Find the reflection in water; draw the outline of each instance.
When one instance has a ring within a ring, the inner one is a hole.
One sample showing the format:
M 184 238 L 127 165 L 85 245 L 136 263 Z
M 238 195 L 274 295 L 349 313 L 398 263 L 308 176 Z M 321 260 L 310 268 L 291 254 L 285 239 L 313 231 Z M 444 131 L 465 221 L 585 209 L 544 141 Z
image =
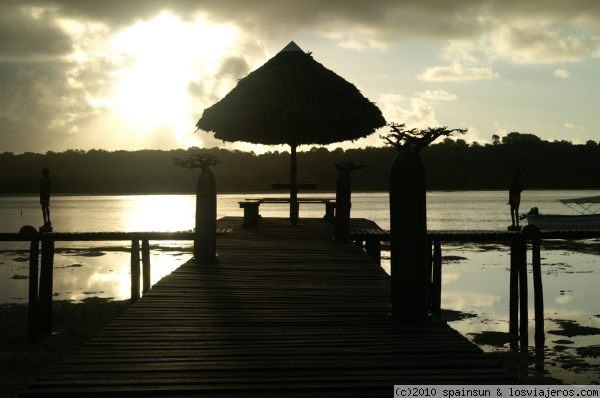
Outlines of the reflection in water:
M 181 195 L 144 195 L 132 197 L 130 204 L 131 208 L 126 213 L 126 224 L 131 231 L 177 231 L 190 230 L 194 228 L 194 217 L 189 215 L 195 215 L 195 199 L 192 195 L 187 196 Z
M 462 311 L 475 308 L 479 309 L 484 308 L 491 308 L 502 300 L 501 296 L 497 295 L 481 293 L 462 293 L 458 292 L 452 293 L 450 292 L 446 293 L 442 292 L 442 302 L 445 308 L 450 308 L 456 310 Z

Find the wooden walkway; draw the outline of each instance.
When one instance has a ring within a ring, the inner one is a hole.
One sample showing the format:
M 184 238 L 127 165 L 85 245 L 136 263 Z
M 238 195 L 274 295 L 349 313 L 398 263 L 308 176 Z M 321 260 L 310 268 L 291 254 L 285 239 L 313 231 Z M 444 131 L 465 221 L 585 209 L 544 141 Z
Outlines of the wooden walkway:
M 241 218 L 227 218 L 219 220 L 219 227 L 233 227 L 234 231 L 218 240 L 219 261 L 213 265 L 184 264 L 159 282 L 140 300 L 57 368 L 51 369 L 21 396 L 104 396 L 117 397 L 140 396 L 297 397 L 301 396 L 356 397 L 393 396 L 393 384 L 499 384 L 514 383 L 516 379 L 465 338 L 441 321 L 394 323 L 389 320 L 389 276 L 356 245 L 335 243 L 331 239 L 333 227 L 322 220 L 302 218 L 300 227 L 289 226 L 287 220 L 266 218 L 256 228 L 240 229 Z M 353 220 L 355 227 L 375 227 L 371 221 Z

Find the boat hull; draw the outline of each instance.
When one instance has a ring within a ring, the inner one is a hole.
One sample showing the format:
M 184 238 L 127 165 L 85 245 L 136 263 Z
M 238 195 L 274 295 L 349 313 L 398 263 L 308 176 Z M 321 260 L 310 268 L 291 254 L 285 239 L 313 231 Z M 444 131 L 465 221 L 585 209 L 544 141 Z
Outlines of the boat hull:
M 593 230 L 600 229 L 600 214 L 582 215 L 567 215 L 540 214 L 536 215 L 527 215 L 527 221 L 529 225 L 534 225 L 541 230 Z

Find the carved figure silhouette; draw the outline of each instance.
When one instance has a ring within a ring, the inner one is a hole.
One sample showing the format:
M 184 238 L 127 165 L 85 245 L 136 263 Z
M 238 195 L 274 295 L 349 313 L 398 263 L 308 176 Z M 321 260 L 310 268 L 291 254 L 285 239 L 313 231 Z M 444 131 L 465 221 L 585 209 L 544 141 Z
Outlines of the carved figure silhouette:
M 50 173 L 49 168 L 45 167 L 42 171 L 42 177 L 40 181 L 40 203 L 42 210 L 43 215 L 44 227 L 51 227 L 50 214 L 50 208 L 51 184 Z
M 523 190 L 523 186 L 521 182 L 521 177 L 519 167 L 514 169 L 512 179 L 509 185 L 509 201 L 512 225 L 511 224 L 511 228 L 519 228 L 519 215 L 520 197 Z

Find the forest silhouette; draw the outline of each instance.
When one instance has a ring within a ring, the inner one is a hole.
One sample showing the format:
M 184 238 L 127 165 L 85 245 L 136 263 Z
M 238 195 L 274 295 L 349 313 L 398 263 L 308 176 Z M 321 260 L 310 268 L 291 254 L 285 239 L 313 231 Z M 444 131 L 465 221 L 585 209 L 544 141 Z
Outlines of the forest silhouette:
M 13 154 L 9 152 L 0 153 L 0 194 L 36 194 L 39 188 L 39 174 L 43 167 L 49 167 L 53 172 L 53 194 L 111 194 L 194 193 L 198 173 L 172 164 L 174 158 L 186 158 L 192 154 L 207 154 L 217 157 L 220 163 L 213 168 L 219 192 L 262 192 L 271 190 L 270 182 L 288 182 L 290 157 L 288 152 L 269 152 L 259 155 L 249 152 L 233 151 L 215 148 L 209 149 L 190 148 L 186 150 L 142 150 L 138 151 L 70 150 L 59 152 Z M 567 141 L 545 141 L 534 135 L 513 132 L 502 138 L 494 135 L 490 144 L 467 143 L 463 140 L 446 139 L 423 149 L 422 155 L 427 175 L 428 190 L 507 189 L 514 166 L 521 169 L 523 183 L 526 189 L 600 189 L 600 142 L 590 141 L 578 145 Z M 336 163 L 352 162 L 369 166 L 352 174 L 353 190 L 388 190 L 389 167 L 397 151 L 391 147 L 373 147 L 346 150 L 338 149 L 330 151 L 322 147 L 314 147 L 307 151 L 298 153 L 298 181 L 318 183 L 317 191 L 334 191 L 337 176 Z

